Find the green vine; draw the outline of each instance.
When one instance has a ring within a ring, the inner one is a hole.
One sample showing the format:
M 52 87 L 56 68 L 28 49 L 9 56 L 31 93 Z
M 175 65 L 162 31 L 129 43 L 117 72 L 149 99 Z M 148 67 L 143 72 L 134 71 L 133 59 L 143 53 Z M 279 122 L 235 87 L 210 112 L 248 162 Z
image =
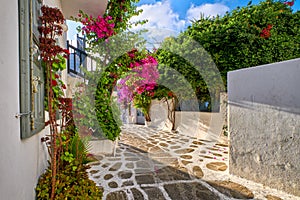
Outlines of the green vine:
M 129 22 L 131 18 L 140 14 L 143 10 L 138 10 L 136 4 L 140 0 L 110 0 L 109 2 L 104 16 L 90 16 L 80 11 L 78 17 L 73 17 L 73 20 L 80 22 L 89 22 L 85 24 L 93 26 L 93 22 L 106 21 L 107 23 L 106 27 L 113 27 L 113 34 L 110 33 L 104 36 L 95 32 L 84 29 L 87 27 L 79 27 L 77 31 L 83 31 L 87 39 L 88 46 L 87 51 L 97 63 L 96 71 L 85 73 L 88 84 L 83 83 L 85 89 L 76 94 L 75 111 L 80 117 L 79 124 L 84 126 L 86 129 L 91 128 L 95 137 L 96 136 L 105 135 L 109 140 L 114 140 L 120 135 L 120 124 L 119 115 L 113 100 L 113 90 L 116 84 L 116 82 L 123 74 L 129 70 L 128 66 L 132 60 L 125 52 L 129 51 L 133 48 L 137 48 L 143 44 L 142 40 L 134 34 L 127 32 L 127 29 L 135 25 L 144 23 L 147 21 L 138 21 L 134 23 Z M 95 54 L 100 56 L 94 56 Z M 139 59 L 138 57 L 134 59 Z
M 115 140 L 119 135 L 121 131 L 120 127 L 118 122 L 116 120 L 120 117 L 115 115 L 115 111 L 112 110 L 113 107 L 112 100 L 113 89 L 115 88 L 118 79 L 119 79 L 131 70 L 130 65 L 132 63 L 140 60 L 146 57 L 148 53 L 145 49 L 144 51 L 137 51 L 134 58 L 130 57 L 127 53 L 121 56 L 108 66 L 102 74 L 97 85 L 97 89 L 95 95 L 95 101 L 96 115 L 100 126 L 102 131 L 109 140 Z

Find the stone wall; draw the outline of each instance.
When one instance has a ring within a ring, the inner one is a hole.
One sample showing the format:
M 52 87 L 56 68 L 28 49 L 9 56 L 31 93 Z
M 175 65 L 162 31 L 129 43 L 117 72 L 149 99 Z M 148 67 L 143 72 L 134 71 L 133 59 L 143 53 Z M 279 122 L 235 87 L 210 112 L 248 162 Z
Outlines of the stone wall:
M 229 165 L 230 173 L 248 179 L 264 184 L 270 187 L 282 190 L 292 194 L 300 196 L 300 147 L 300 91 L 299 87 L 300 83 L 300 59 L 297 59 L 288 61 L 234 71 L 228 74 L 229 123 L 230 147 L 230 156 Z

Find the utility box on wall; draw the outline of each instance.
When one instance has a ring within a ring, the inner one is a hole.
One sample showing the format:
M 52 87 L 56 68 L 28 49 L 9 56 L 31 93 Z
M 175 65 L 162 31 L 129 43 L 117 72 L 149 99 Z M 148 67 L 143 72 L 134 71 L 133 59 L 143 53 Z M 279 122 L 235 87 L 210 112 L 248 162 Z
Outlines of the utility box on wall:
M 296 59 L 287 61 L 234 71 L 228 73 L 229 128 L 230 148 L 229 171 L 232 174 L 261 183 L 270 187 L 285 191 L 294 195 L 300 196 L 300 87 L 300 59 Z

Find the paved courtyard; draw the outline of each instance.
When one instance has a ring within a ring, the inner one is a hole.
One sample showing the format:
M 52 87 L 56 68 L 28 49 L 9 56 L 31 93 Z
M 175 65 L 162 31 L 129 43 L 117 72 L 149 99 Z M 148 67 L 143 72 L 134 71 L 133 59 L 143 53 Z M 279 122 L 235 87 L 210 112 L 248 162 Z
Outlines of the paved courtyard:
M 282 199 L 293 200 L 299 200 L 300 198 L 275 190 L 265 187 L 259 184 L 229 175 L 228 170 L 228 157 L 229 149 L 226 140 L 221 140 L 224 142 L 213 141 L 192 137 L 175 132 L 161 131 L 139 125 L 131 125 L 123 127 L 121 137 L 115 151 L 115 155 L 96 155 L 97 161 L 90 164 L 89 174 L 91 179 L 95 181 L 97 185 L 104 189 L 104 199 L 111 200 L 129 200 L 133 199 L 142 200 L 162 200 L 166 199 L 179 200 L 198 200 L 257 199 L 278 200 Z

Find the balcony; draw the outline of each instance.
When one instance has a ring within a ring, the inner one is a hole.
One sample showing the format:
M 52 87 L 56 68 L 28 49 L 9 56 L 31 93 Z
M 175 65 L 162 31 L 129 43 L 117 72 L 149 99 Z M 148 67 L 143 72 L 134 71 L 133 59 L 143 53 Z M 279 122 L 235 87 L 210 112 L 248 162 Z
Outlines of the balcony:
M 67 49 L 68 49 L 70 53 L 67 65 L 68 74 L 73 75 L 77 77 L 81 77 L 84 78 L 84 72 L 85 70 L 90 71 L 94 71 L 96 68 L 96 63 L 85 51 L 86 44 L 85 37 L 79 37 L 79 35 L 77 35 L 77 44 L 74 46 L 67 41 Z
M 79 11 L 80 10 L 81 10 L 89 15 L 91 15 L 94 17 L 98 16 L 99 15 L 103 15 L 106 9 L 107 5 L 107 0 L 62 0 L 62 7 L 63 13 L 66 19 L 70 19 L 71 15 L 72 16 L 76 17 L 78 15 Z

